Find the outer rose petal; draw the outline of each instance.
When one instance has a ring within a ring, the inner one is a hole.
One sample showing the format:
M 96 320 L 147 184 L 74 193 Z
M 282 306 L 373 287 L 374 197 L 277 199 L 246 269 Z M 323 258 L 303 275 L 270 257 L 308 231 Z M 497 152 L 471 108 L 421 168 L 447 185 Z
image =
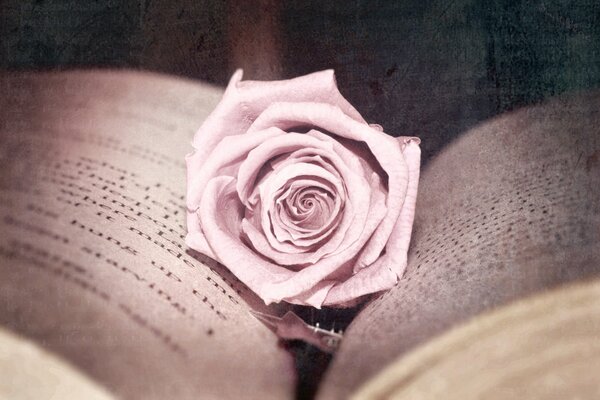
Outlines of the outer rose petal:
M 279 101 L 300 102 L 310 101 L 328 104 L 338 107 L 349 117 L 360 122 L 365 122 L 356 109 L 342 96 L 337 87 L 333 70 L 326 70 L 288 80 L 264 82 L 260 81 L 242 81 L 243 70 L 237 70 L 232 77 L 227 87 L 222 100 L 197 131 L 192 144 L 196 151 L 200 160 L 205 159 L 219 142 L 226 136 L 242 134 L 262 112 L 272 104 Z
M 364 268 L 345 281 L 338 282 L 332 287 L 323 301 L 322 305 L 326 306 L 333 305 L 343 305 L 351 302 L 364 295 L 378 292 L 392 288 L 398 282 L 398 276 L 390 269 L 386 263 L 382 262 L 381 258 L 367 268 Z
M 195 152 L 186 156 L 187 172 L 187 199 L 186 197 L 187 208 L 192 211 L 196 209 L 201 198 L 203 190 L 209 180 L 218 175 L 223 175 L 222 168 L 229 165 L 242 162 L 250 151 L 269 139 L 278 136 L 285 136 L 286 133 L 276 128 L 269 128 L 251 135 L 245 134 L 228 136 L 218 143 L 208 156 L 202 158 L 200 152 Z M 231 171 L 233 172 L 230 176 L 237 175 L 237 171 Z
M 399 277 L 403 274 L 406 267 L 407 259 L 407 254 L 411 237 L 415 212 L 417 197 L 420 172 L 420 159 L 421 153 L 419 145 L 420 140 L 416 138 L 409 138 L 401 137 L 397 139 L 403 144 L 403 153 L 409 169 L 409 182 L 407 191 L 402 210 L 386 246 L 386 254 L 381 258 L 386 259 L 392 269 Z
M 409 184 L 402 210 L 386 246 L 386 253 L 371 265 L 358 271 L 346 281 L 339 283 L 332 287 L 322 305 L 337 305 L 345 303 L 367 294 L 389 289 L 393 287 L 404 272 L 407 262 L 407 253 L 412 231 L 417 196 L 420 171 L 420 156 L 419 139 L 415 138 L 399 137 L 398 140 L 404 148 L 403 153 L 409 169 Z
M 288 278 L 295 273 L 287 269 L 262 260 L 250 249 L 241 243 L 239 239 L 240 222 L 243 215 L 235 188 L 235 179 L 231 177 L 216 177 L 209 182 L 205 189 L 199 211 L 201 222 L 206 228 L 205 234 L 209 242 L 213 244 L 213 248 L 216 254 L 225 257 L 219 257 L 234 274 L 254 291 L 260 295 L 261 291 L 256 289 L 260 284 L 275 279 Z
M 200 227 L 200 220 L 198 214 L 195 212 L 187 212 L 187 222 L 188 232 L 186 236 L 185 241 L 186 245 L 195 250 L 207 256 L 219 261 L 218 257 L 214 253 L 210 247 Z
M 219 258 L 235 276 L 261 297 L 267 304 L 274 301 L 263 288 L 266 282 L 289 279 L 296 273 L 264 260 L 239 240 L 239 227 L 243 212 L 242 212 L 235 187 L 235 179 L 231 177 L 216 177 L 209 182 L 205 189 L 199 211 L 201 222 L 205 229 L 206 236 Z
M 193 153 L 186 156 L 187 172 L 187 229 L 186 244 L 192 248 L 210 257 L 218 259 L 207 242 L 203 232 L 197 212 L 204 189 L 210 179 L 222 172 L 223 167 L 236 162 L 240 163 L 251 149 L 268 139 L 286 133 L 276 128 L 272 128 L 249 135 L 229 136 L 219 143 L 208 157 L 201 159 L 199 153 Z

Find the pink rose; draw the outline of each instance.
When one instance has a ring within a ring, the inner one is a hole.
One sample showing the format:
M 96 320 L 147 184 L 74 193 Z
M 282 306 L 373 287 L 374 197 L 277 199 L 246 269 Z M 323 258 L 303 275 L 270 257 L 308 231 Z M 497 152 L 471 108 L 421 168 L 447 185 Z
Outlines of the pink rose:
M 389 289 L 396 283 L 405 270 L 417 194 L 420 160 L 419 139 L 406 137 L 395 138 L 384 133 L 380 126 L 368 124 L 340 93 L 332 69 L 289 80 L 268 82 L 241 81 L 243 71 L 239 70 L 233 76 L 220 103 L 199 129 L 193 140 L 194 152 L 186 157 L 187 169 L 188 246 L 219 261 L 267 303 L 283 301 L 317 307 L 347 305 L 364 295 Z

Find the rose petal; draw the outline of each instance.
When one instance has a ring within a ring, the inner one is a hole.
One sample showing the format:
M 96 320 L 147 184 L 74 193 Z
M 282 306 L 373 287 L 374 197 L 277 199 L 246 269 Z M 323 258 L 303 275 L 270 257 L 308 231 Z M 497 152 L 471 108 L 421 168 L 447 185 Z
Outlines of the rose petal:
M 235 179 L 231 177 L 217 177 L 210 180 L 205 189 L 202 197 L 201 206 L 198 210 L 202 224 L 205 228 L 205 235 L 217 257 L 244 283 L 263 298 L 264 292 L 262 288 L 264 282 L 280 279 L 285 279 L 293 276 L 294 272 L 261 259 L 250 249 L 240 242 L 239 236 L 243 210 L 241 210 L 235 187 Z
M 371 265 L 357 272 L 350 278 L 333 286 L 328 293 L 322 305 L 338 305 L 352 301 L 361 296 L 385 290 L 391 289 L 402 275 L 406 267 L 408 247 L 410 242 L 415 210 L 420 170 L 420 151 L 418 138 L 401 137 L 397 138 L 403 149 L 403 153 L 409 169 L 409 183 L 405 201 L 397 222 L 386 246 L 386 253 Z
M 243 282 L 263 299 L 266 304 L 283 300 L 291 300 L 298 296 L 305 299 L 307 292 L 323 286 L 323 281 L 335 271 L 353 258 L 362 243 L 367 240 L 376 226 L 366 226 L 362 233 L 364 240 L 357 241 L 354 246 L 342 253 L 337 257 L 323 259 L 313 265 L 296 272 L 280 266 L 263 259 L 239 240 L 239 234 L 243 210 L 240 209 L 237 197 L 234 178 L 228 177 L 217 177 L 209 181 L 203 195 L 199 212 L 201 223 L 205 230 L 206 237 L 218 259 L 225 265 Z M 382 205 L 384 201 L 380 193 L 373 193 L 372 203 Z M 324 298 L 324 296 L 317 296 L 312 299 Z M 312 306 L 320 307 L 317 301 Z
M 277 224 L 273 224 L 274 229 L 278 230 L 277 234 L 294 243 L 295 245 L 303 247 L 311 246 L 325 237 L 336 227 L 341 219 L 340 213 L 343 207 L 345 195 L 325 195 L 330 191 L 313 189 L 296 189 L 294 194 L 290 196 L 298 201 L 298 197 L 297 193 L 302 191 L 307 195 L 314 192 L 315 205 L 312 209 L 304 211 L 300 210 L 292 204 L 289 203 L 290 197 L 286 197 L 283 201 L 283 204 L 276 204 L 276 212 L 272 214 L 272 217 L 277 219 L 281 223 Z M 293 182 L 292 186 L 299 184 L 306 184 L 304 180 Z M 280 203 L 281 197 L 276 201 Z M 321 219 L 326 215 L 327 219 Z M 320 222 L 315 222 L 317 218 Z
M 351 149 L 347 147 L 349 143 L 358 143 L 349 139 L 342 143 L 344 139 L 340 137 L 334 138 L 329 135 L 313 129 L 309 131 L 306 135 L 309 135 L 327 143 L 330 143 L 334 151 L 343 161 L 348 168 L 358 174 L 368 179 L 374 170 L 371 168 L 364 168 L 370 165 L 364 161 L 367 159 L 372 158 L 372 154 L 363 154 L 356 150 L 355 148 Z
M 322 306 L 331 289 L 338 282 L 331 280 L 328 280 L 320 282 L 309 290 L 301 294 L 284 300 L 289 303 L 314 307 L 320 309 Z
M 295 243 L 284 243 L 281 237 L 283 233 L 280 227 L 271 225 L 272 220 L 269 214 L 269 207 L 261 202 L 262 206 L 267 210 L 261 209 L 261 214 L 260 224 L 252 224 L 246 218 L 242 223 L 242 230 L 255 248 L 258 251 L 263 255 L 283 265 L 292 265 L 296 264 L 300 265 L 310 262 L 318 261 L 319 255 L 309 254 L 304 253 L 307 249 L 300 247 Z M 334 176 L 323 169 L 312 165 L 308 168 L 302 165 L 293 164 L 286 167 L 290 174 L 283 171 L 277 175 L 273 175 L 274 182 L 265 182 L 262 187 L 263 188 L 261 196 L 267 200 L 263 203 L 271 203 L 275 196 L 272 194 L 273 188 L 268 188 L 264 189 L 265 185 L 273 185 L 276 187 L 280 185 L 296 173 L 320 175 L 325 178 L 329 174 L 330 178 Z M 345 190 L 339 181 L 337 190 Z M 322 185 L 318 182 L 311 182 L 315 185 Z
M 328 158 L 335 165 L 348 189 L 348 200 L 345 205 L 344 215 L 338 229 L 329 241 L 317 250 L 315 257 L 311 256 L 310 260 L 316 260 L 337 250 L 343 250 L 359 238 L 367 218 L 375 222 L 369 214 L 370 191 L 372 186 L 364 177 L 357 174 L 347 166 L 338 154 L 334 151 L 332 144 L 304 134 L 288 133 L 289 134 L 272 138 L 251 151 L 239 167 L 237 187 L 240 200 L 248 207 L 253 207 L 251 191 L 256 188 L 255 181 L 261 166 L 274 157 L 303 148 L 315 149 L 315 153 L 322 154 Z M 261 225 L 254 223 L 257 228 Z M 339 247 L 343 244 L 343 248 Z
M 299 295 L 286 299 L 286 302 L 318 308 L 322 306 L 331 289 L 337 282 L 332 280 L 328 280 L 320 282 L 309 290 Z
M 186 236 L 185 241 L 186 245 L 195 250 L 207 256 L 215 259 L 219 261 L 217 257 L 212 250 L 205 237 L 201 229 L 200 224 L 200 220 L 197 212 L 187 212 L 187 227 L 188 232 Z
M 404 148 L 403 154 L 408 166 L 409 174 L 409 180 L 407 192 L 405 198 L 400 215 L 386 245 L 386 253 L 381 257 L 382 262 L 386 263 L 391 270 L 401 277 L 406 267 L 408 248 L 410 243 L 417 198 L 420 169 L 420 157 L 419 138 L 398 137 L 398 140 Z
M 255 183 L 262 167 L 270 160 L 284 154 L 291 153 L 300 149 L 309 148 L 313 148 L 322 150 L 328 155 L 333 155 L 332 147 L 306 135 L 297 133 L 288 133 L 265 141 L 253 149 L 248 153 L 246 158 L 239 167 L 237 178 L 237 187 L 239 198 L 247 207 L 251 206 L 249 199 L 252 192 L 257 186 Z
M 391 289 L 398 281 L 398 277 L 396 273 L 390 269 L 388 264 L 380 259 L 367 268 L 361 270 L 344 281 L 338 281 L 329 291 L 322 305 L 328 306 L 335 305 L 342 305 L 365 295 Z
M 302 244 L 297 240 L 295 244 L 307 246 L 313 244 L 316 237 L 328 233 L 337 226 L 340 218 L 335 218 L 337 224 L 331 224 L 327 231 L 320 235 L 314 232 L 314 229 L 304 229 L 299 223 L 309 219 L 312 215 L 300 213 L 294 205 L 300 193 L 308 193 L 308 191 L 297 189 L 297 182 L 294 182 L 279 198 L 285 200 L 279 210 L 282 214 L 284 209 L 289 211 L 292 217 L 295 217 L 294 232 L 290 231 L 290 235 L 296 240 L 302 239 L 309 239 L 306 243 Z M 271 163 L 272 168 L 276 170 L 291 164 L 306 163 L 316 164 L 336 176 L 339 180 L 343 181 L 343 177 L 327 157 L 327 153 L 319 149 L 313 148 L 303 148 L 283 156 L 279 157 Z M 332 200 L 327 196 L 321 196 L 317 193 L 317 202 L 320 197 L 324 199 L 324 208 L 327 208 L 327 214 L 333 217 L 338 217 L 341 207 L 345 200 L 345 192 L 342 192 Z M 287 220 L 282 217 L 282 222 L 285 224 Z M 301 214 L 305 217 L 300 219 Z
M 198 154 L 200 160 L 205 159 L 213 150 L 216 145 L 225 137 L 244 133 L 254 120 L 268 107 L 275 102 L 284 100 L 294 102 L 314 101 L 337 106 L 351 118 L 364 123 L 364 120 L 356 110 L 341 94 L 338 90 L 333 70 L 326 70 L 288 80 L 263 82 L 259 81 L 241 81 L 243 74 L 243 70 L 237 70 L 232 76 L 221 101 L 200 127 L 193 140 L 192 144 Z
M 383 186 L 383 182 L 378 177 L 387 175 L 374 157 L 367 145 L 363 142 L 351 140 L 344 138 L 338 136 L 336 140 L 331 136 L 320 132 L 316 130 L 312 130 L 306 134 L 313 136 L 331 144 L 334 150 L 353 171 L 361 172 L 364 176 L 369 176 L 373 177 L 370 181 L 371 191 L 379 191 L 386 194 L 388 189 Z M 367 217 L 372 220 L 375 218 L 371 215 Z M 341 250 L 345 246 L 340 246 Z
M 201 159 L 199 153 L 193 153 L 186 156 L 187 172 L 187 229 L 186 242 L 188 246 L 208 256 L 215 258 L 215 256 L 206 240 L 199 220 L 196 214 L 204 188 L 211 178 L 219 174 L 226 174 L 231 171 L 222 171 L 228 166 L 233 171 L 238 170 L 230 164 L 241 163 L 244 157 L 250 150 L 271 137 L 284 134 L 284 132 L 276 128 L 271 128 L 261 132 L 256 132 L 252 135 L 239 135 L 226 138 L 216 146 L 213 152 L 205 159 Z
M 327 157 L 326 153 L 318 149 L 308 148 L 303 148 L 282 156 L 271 162 L 271 168 L 274 170 L 285 166 L 294 163 L 302 162 L 311 163 L 318 165 L 335 175 L 339 176 L 339 172 L 337 170 L 326 157 Z
M 349 247 L 333 256 L 323 258 L 314 264 L 306 267 L 295 273 L 290 277 L 270 283 L 265 283 L 263 290 L 267 293 L 271 299 L 289 301 L 297 297 L 310 290 L 321 281 L 325 280 L 338 269 L 346 266 L 349 261 L 354 259 L 359 250 L 361 249 L 371 236 L 378 226 L 380 221 L 386 213 L 385 200 L 385 195 L 379 191 L 371 192 L 371 198 L 370 200 L 373 218 L 369 218 L 365 223 L 364 226 L 360 226 L 360 234 L 358 239 L 352 243 Z M 348 274 L 352 272 L 352 266 L 350 264 Z
M 230 166 L 236 162 L 241 163 L 249 152 L 253 149 L 271 138 L 283 135 L 286 133 L 274 127 L 272 127 L 260 132 L 256 132 L 251 135 L 246 134 L 229 136 L 220 142 L 207 157 L 202 157 L 200 152 L 192 153 L 186 156 L 187 170 L 187 206 L 189 210 L 194 211 L 197 207 L 202 196 L 203 190 L 209 180 L 218 175 L 222 175 L 226 174 L 222 169 L 229 164 L 232 174 L 237 173 L 238 166 Z
M 279 251 L 273 248 L 267 240 L 262 232 L 246 219 L 242 219 L 242 230 L 254 249 L 260 254 L 266 257 L 280 265 L 291 267 L 295 269 L 301 269 L 306 264 L 312 260 L 306 256 L 303 249 L 293 248 L 296 252 L 289 252 Z
M 307 176 L 312 177 L 305 182 L 306 184 L 318 186 L 322 184 L 311 179 L 317 177 L 331 184 L 333 189 L 340 195 L 344 195 L 345 189 L 341 181 L 334 175 L 322 168 L 312 164 L 300 163 L 285 166 L 276 172 L 258 188 L 261 193 L 262 215 L 261 221 L 263 230 L 267 238 L 274 248 L 277 248 L 277 244 L 282 241 L 278 234 L 281 233 L 281 227 L 272 225 L 273 220 L 270 215 L 272 206 L 274 206 L 275 192 L 284 184 L 294 178 L 300 176 Z M 292 239 L 292 245 L 296 243 Z M 273 234 L 270 233 L 273 229 Z
M 366 143 L 377 161 L 388 176 L 388 195 L 386 203 L 388 212 L 362 252 L 361 257 L 357 262 L 360 266 L 368 265 L 374 262 L 380 255 L 392 231 L 400 213 L 408 185 L 408 168 L 404 159 L 400 145 L 396 139 L 365 124 L 360 123 L 349 118 L 338 108 L 327 104 L 311 103 L 291 103 L 284 102 L 273 104 L 262 113 L 251 126 L 248 131 L 250 133 L 274 126 L 286 131 L 291 127 L 301 125 L 318 127 L 341 137 Z

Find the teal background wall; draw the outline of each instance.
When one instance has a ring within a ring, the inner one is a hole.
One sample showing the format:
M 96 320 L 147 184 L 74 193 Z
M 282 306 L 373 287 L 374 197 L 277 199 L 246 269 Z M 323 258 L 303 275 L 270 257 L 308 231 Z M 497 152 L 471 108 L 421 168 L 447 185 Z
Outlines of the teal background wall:
M 152 1 L 0 0 L 0 68 L 8 70 L 107 67 L 146 69 L 200 79 L 223 85 L 236 67 L 245 67 L 247 78 L 273 79 L 298 75 L 325 68 L 334 68 L 342 91 L 370 121 L 380 123 L 392 135 L 415 135 L 422 136 L 425 161 L 461 132 L 494 115 L 562 93 L 600 87 L 600 3 L 596 0 L 466 0 L 346 1 L 298 0 L 291 1 L 259 0 L 234 1 L 194 0 Z

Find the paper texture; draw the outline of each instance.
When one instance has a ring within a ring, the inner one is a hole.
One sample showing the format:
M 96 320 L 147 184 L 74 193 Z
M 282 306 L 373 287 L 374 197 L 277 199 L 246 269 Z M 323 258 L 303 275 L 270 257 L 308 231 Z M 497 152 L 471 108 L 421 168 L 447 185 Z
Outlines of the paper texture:
M 23 400 L 73 398 L 95 400 L 110 400 L 114 398 L 75 369 L 62 360 L 40 348 L 37 344 L 24 340 L 0 328 L 0 378 L 0 399 Z
M 249 313 L 249 306 L 264 311 L 264 304 L 211 259 L 187 251 L 184 241 L 185 173 L 184 159 L 194 131 L 221 97 L 221 90 L 200 84 L 139 73 L 97 71 L 5 76 L 1 77 L 0 124 L 0 324 L 12 332 L 25 336 L 58 354 L 119 397 L 153 399 L 176 398 L 290 398 L 293 392 L 294 376 L 292 357 L 277 345 L 277 337 Z
M 597 337 L 600 326 L 600 279 L 582 284 L 568 285 L 544 294 L 525 299 L 478 317 L 466 324 L 450 331 L 405 356 L 401 357 L 352 395 L 354 400 L 365 399 L 425 400 L 442 398 L 451 400 L 524 398 L 529 400 L 590 399 L 597 398 L 600 393 L 600 383 L 597 372 L 600 368 L 600 342 Z

